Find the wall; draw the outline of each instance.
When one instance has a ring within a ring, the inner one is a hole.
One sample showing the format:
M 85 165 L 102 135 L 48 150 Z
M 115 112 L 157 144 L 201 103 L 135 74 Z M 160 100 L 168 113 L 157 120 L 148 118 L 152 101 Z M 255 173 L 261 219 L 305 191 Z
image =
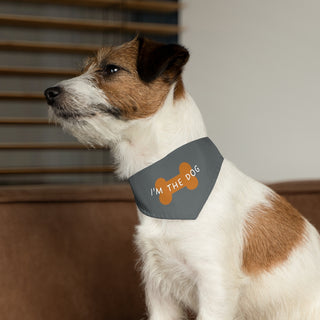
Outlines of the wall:
M 208 133 L 226 157 L 236 164 L 242 171 L 255 178 L 264 182 L 301 179 L 320 179 L 320 21 L 319 17 L 320 1 L 275 0 L 265 1 L 241 0 L 243 1 L 203 0 L 199 1 L 183 0 L 184 6 L 181 17 L 181 23 L 185 28 L 180 40 L 191 52 L 191 59 L 186 68 L 185 77 L 186 86 L 202 110 L 208 129 Z

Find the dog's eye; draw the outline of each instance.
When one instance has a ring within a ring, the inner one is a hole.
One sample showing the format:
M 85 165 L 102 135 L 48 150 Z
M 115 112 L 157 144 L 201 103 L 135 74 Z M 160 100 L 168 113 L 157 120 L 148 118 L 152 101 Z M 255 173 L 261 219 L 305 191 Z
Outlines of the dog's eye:
M 117 73 L 121 68 L 118 66 L 111 64 L 109 64 L 104 67 L 103 66 L 102 72 L 107 75 L 111 75 Z

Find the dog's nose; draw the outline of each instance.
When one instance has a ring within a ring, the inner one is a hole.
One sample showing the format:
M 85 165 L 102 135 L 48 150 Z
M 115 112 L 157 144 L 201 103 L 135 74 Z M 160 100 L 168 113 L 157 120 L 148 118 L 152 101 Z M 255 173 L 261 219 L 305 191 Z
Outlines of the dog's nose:
M 44 94 L 49 105 L 52 105 L 54 102 L 56 98 L 61 92 L 61 88 L 58 86 L 54 86 L 56 87 L 51 87 L 47 88 L 44 92 Z

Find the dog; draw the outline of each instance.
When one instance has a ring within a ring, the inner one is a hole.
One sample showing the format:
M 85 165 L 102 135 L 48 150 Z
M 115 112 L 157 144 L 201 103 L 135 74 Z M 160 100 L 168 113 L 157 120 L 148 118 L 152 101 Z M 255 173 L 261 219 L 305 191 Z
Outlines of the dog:
M 138 210 L 139 224 L 136 228 L 135 241 L 142 260 L 142 275 L 145 291 L 149 320 L 175 320 L 184 319 L 187 310 L 193 311 L 199 320 L 320 320 L 320 240 L 318 232 L 304 217 L 285 200 L 266 186 L 241 173 L 229 160 L 224 159 L 215 185 L 197 218 L 193 220 L 169 220 L 152 218 Z M 206 129 L 198 107 L 183 86 L 182 71 L 189 58 L 189 50 L 177 44 L 163 44 L 141 37 L 136 38 L 118 47 L 103 48 L 85 64 L 82 74 L 69 80 L 62 81 L 45 91 L 50 117 L 86 145 L 108 146 L 115 160 L 116 174 L 122 179 L 126 179 L 163 158 L 174 150 L 190 142 L 207 136 Z

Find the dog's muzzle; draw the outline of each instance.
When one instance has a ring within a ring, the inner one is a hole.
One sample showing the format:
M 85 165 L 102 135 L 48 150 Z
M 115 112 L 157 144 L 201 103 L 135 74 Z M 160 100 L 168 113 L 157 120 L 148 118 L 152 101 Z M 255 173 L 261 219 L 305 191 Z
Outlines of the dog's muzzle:
M 51 106 L 55 103 L 62 90 L 61 89 L 59 86 L 54 86 L 56 87 L 50 87 L 45 90 L 44 93 L 45 96 L 48 104 Z

